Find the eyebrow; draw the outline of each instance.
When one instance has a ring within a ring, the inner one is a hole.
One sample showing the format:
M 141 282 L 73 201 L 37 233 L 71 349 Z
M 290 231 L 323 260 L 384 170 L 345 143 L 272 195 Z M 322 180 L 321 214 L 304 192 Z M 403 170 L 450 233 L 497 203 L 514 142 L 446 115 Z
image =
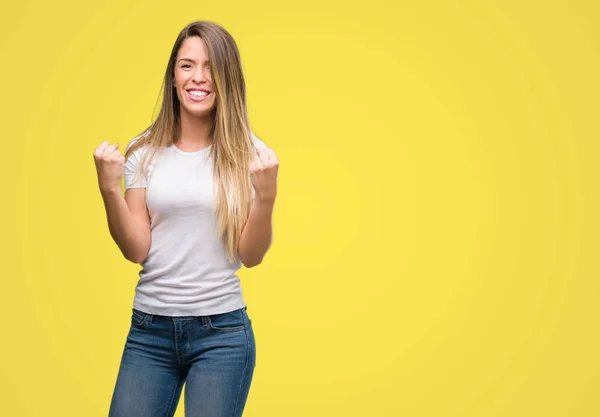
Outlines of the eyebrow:
M 188 61 L 194 63 L 195 63 L 197 62 L 193 59 L 189 58 L 180 58 L 177 62 L 179 63 L 181 61 Z M 207 60 L 204 62 L 209 64 L 210 62 L 211 61 Z

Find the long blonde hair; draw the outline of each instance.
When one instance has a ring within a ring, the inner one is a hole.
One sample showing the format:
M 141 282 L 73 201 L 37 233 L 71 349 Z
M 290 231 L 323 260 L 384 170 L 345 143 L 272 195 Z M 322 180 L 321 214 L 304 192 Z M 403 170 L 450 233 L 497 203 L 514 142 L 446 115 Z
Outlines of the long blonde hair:
M 214 122 L 211 129 L 212 145 L 210 152 L 214 165 L 214 180 L 217 191 L 215 209 L 218 236 L 224 243 L 228 260 L 233 263 L 237 258 L 237 249 L 243 227 L 249 215 L 253 193 L 250 177 L 249 162 L 253 159 L 255 147 L 252 140 L 247 111 L 245 81 L 243 76 L 239 51 L 233 38 L 221 25 L 208 21 L 196 21 L 187 25 L 179 34 L 172 49 L 162 86 L 163 98 L 160 111 L 155 121 L 139 135 L 137 140 L 126 150 L 125 157 L 127 158 L 140 147 L 148 145 L 148 151 L 144 152 L 138 172 L 146 171 L 157 150 L 170 146 L 180 139 L 181 132 L 180 109 L 179 99 L 175 93 L 173 81 L 176 57 L 181 46 L 187 37 L 198 36 L 205 42 L 211 64 L 211 72 L 215 97 Z

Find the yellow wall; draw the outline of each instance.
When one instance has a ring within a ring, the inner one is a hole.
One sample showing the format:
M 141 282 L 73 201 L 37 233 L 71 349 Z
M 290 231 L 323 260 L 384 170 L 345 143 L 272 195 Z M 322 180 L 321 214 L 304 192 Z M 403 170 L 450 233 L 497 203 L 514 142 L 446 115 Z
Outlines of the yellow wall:
M 51 2 L 35 0 L 3 6 L 0 29 L 2 92 L 2 136 L 0 174 L 2 181 L 2 272 L 0 391 L 3 416 L 106 416 L 129 323 L 130 311 L 139 266 L 124 261 L 108 232 L 91 153 L 103 139 L 124 145 L 150 123 L 172 43 L 180 29 L 193 19 L 209 19 L 224 25 L 238 41 L 245 72 L 252 129 L 280 158 L 279 194 L 274 217 L 275 243 L 261 267 L 239 271 L 256 335 L 258 360 L 245 417 L 390 416 L 583 417 L 600 415 L 599 173 L 600 7 L 594 1 L 306 1 L 290 4 L 274 1 L 180 2 Z

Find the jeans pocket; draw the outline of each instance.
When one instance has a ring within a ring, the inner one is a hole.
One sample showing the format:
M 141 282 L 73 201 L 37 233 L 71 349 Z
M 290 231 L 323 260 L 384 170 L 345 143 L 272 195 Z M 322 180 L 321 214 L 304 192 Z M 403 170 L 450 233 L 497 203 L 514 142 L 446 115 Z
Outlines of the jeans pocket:
M 146 321 L 146 318 L 147 314 L 138 310 L 134 309 L 132 309 L 132 313 L 131 322 L 134 326 L 139 327 L 143 327 Z
M 240 309 L 231 312 L 219 314 L 208 316 L 208 324 L 211 329 L 218 332 L 232 332 L 241 331 L 245 329 L 244 312 Z

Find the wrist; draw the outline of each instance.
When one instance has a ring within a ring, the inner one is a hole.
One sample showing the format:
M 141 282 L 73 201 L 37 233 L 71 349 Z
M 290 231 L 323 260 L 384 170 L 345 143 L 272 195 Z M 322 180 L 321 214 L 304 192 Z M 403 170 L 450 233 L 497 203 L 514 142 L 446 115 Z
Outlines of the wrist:
M 258 194 L 257 193 L 254 200 L 254 204 L 261 206 L 273 206 L 275 202 L 275 196 L 262 196 Z
M 122 191 L 120 186 L 112 186 L 106 187 L 100 186 L 100 191 L 103 197 L 104 196 L 109 196 L 120 195 Z

